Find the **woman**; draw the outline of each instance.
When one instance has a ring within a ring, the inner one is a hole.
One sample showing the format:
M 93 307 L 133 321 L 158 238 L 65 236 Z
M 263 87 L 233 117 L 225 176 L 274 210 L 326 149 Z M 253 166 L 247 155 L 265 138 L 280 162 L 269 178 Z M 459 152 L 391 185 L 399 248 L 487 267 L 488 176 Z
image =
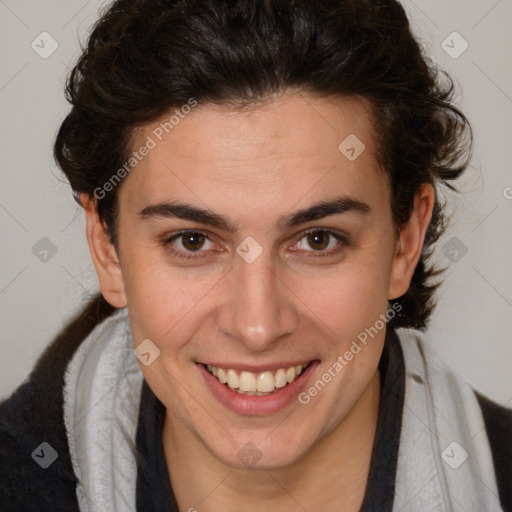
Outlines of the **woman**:
M 396 1 L 295 1 L 184 2 L 117 0 L 103 13 L 70 77 L 67 91 L 72 107 L 57 136 L 54 153 L 86 215 L 88 244 L 102 291 L 41 355 L 29 379 L 0 405 L 2 503 L 5 510 L 155 511 L 280 510 L 356 511 L 361 510 L 511 510 L 511 412 L 477 393 L 436 358 L 423 334 L 433 310 L 437 271 L 428 261 L 433 246 L 445 224 L 438 191 L 462 174 L 470 158 L 471 131 L 464 114 L 451 104 L 452 85 L 430 66 L 412 35 L 403 9 Z

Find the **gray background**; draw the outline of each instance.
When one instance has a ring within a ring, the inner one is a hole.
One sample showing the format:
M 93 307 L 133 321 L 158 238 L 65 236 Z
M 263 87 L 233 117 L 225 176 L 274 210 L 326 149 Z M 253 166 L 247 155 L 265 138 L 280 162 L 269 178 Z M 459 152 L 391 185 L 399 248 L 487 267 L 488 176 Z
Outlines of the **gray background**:
M 0 100 L 1 118 L 0 157 L 1 161 L 0 228 L 2 233 L 0 283 L 0 398 L 7 395 L 26 378 L 39 354 L 63 325 L 81 306 L 86 296 L 99 288 L 87 247 L 83 212 L 72 199 L 69 187 L 54 164 L 51 152 L 54 135 L 68 108 L 63 96 L 64 79 L 79 54 L 79 40 L 84 42 L 99 9 L 106 2 L 75 0 L 0 0 Z M 434 61 L 451 74 L 457 85 L 457 101 L 472 123 L 475 135 L 474 158 L 459 188 L 463 193 L 447 197 L 454 210 L 452 223 L 437 252 L 437 258 L 448 267 L 443 288 L 438 295 L 438 308 L 428 334 L 439 356 L 474 386 L 501 404 L 512 406 L 512 175 L 511 171 L 512 117 L 512 66 L 511 39 L 512 3 L 508 0 L 404 1 L 415 32 Z M 59 46 L 46 60 L 39 55 L 51 51 L 51 40 L 41 32 L 48 32 Z M 466 40 L 469 47 L 459 55 L 464 46 Z

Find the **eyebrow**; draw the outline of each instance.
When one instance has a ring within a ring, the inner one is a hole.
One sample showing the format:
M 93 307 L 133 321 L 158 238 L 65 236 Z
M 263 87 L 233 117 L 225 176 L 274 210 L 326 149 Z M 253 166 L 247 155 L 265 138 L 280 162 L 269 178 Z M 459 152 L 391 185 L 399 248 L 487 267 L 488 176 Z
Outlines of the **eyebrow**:
M 233 223 L 225 217 L 209 210 L 178 201 L 167 203 L 159 203 L 147 206 L 138 213 L 140 220 L 148 220 L 156 218 L 177 218 L 194 221 L 198 223 L 207 225 L 233 233 L 238 231 L 238 223 Z M 325 200 L 295 212 L 281 220 L 278 224 L 281 229 L 293 227 L 329 216 L 351 212 L 361 214 L 368 214 L 371 210 L 369 205 L 359 200 L 349 196 L 340 196 L 329 200 Z

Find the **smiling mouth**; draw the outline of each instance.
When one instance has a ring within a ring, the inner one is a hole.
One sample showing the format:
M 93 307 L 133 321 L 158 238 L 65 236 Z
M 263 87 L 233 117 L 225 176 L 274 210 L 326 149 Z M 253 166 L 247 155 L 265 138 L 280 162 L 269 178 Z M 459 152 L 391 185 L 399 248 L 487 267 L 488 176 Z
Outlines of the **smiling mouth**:
M 270 395 L 292 383 L 300 377 L 312 361 L 287 368 L 282 368 L 255 373 L 247 371 L 240 371 L 208 365 L 203 365 L 210 374 L 231 390 L 243 395 L 252 396 L 266 396 Z

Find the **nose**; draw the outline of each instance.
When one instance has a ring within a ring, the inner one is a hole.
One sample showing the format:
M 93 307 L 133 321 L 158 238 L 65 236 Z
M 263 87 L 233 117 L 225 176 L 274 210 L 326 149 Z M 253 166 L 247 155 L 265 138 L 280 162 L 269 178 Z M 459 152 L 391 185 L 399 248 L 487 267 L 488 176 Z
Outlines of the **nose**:
M 224 334 L 237 339 L 242 343 L 252 352 L 261 352 L 271 349 L 275 343 L 281 341 L 296 330 L 299 317 L 293 303 L 294 296 L 292 292 L 278 275 L 269 258 L 262 254 L 254 262 L 248 263 L 241 258 L 236 257 L 233 269 L 230 274 L 229 289 L 229 299 L 224 305 L 218 316 L 218 327 Z

